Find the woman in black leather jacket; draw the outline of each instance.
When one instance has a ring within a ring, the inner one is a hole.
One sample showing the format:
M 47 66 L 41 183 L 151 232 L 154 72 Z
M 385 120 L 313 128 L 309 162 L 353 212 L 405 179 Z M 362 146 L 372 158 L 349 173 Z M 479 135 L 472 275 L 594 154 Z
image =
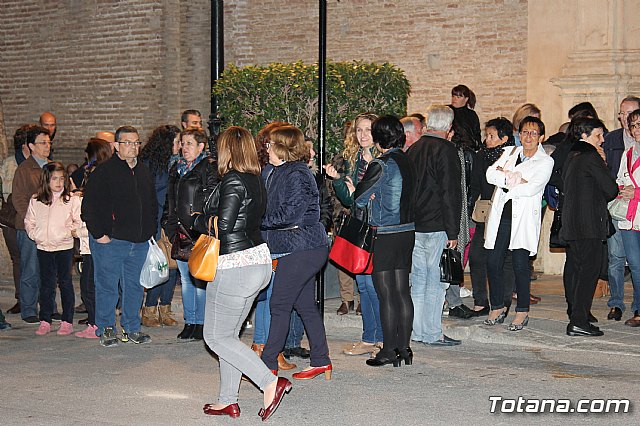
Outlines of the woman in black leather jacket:
M 207 286 L 207 297 L 204 333 L 205 342 L 218 356 L 220 364 L 220 389 L 217 403 L 204 405 L 204 413 L 211 415 L 227 415 L 235 418 L 241 414 L 237 403 L 240 381 L 243 373 L 264 392 L 264 407 L 259 414 L 264 422 L 277 408 L 281 399 L 291 388 L 291 382 L 284 378 L 278 378 L 268 369 L 255 352 L 239 340 L 239 333 L 259 291 L 268 285 L 271 275 L 271 258 L 269 250 L 260 233 L 260 223 L 266 207 L 266 192 L 260 174 L 261 170 L 253 138 L 247 130 L 239 127 L 230 127 L 218 139 L 218 170 L 222 180 L 206 204 L 202 215 L 195 214 L 194 226 L 202 232 L 208 232 L 210 222 L 217 214 L 220 248 L 217 271 L 214 281 Z
M 166 202 L 164 209 L 162 225 L 169 240 L 174 244 L 179 244 L 193 245 L 199 235 L 192 227 L 192 213 L 202 211 L 202 205 L 206 196 L 205 189 L 214 187 L 219 181 L 216 165 L 209 157 L 205 149 L 207 142 L 207 136 L 203 130 L 196 128 L 189 128 L 181 133 L 181 158 L 170 168 Z M 176 259 L 181 278 L 181 287 L 185 325 L 177 339 L 189 339 L 202 340 L 206 295 L 205 288 L 197 284 L 195 279 L 190 276 L 187 263 L 188 258 Z

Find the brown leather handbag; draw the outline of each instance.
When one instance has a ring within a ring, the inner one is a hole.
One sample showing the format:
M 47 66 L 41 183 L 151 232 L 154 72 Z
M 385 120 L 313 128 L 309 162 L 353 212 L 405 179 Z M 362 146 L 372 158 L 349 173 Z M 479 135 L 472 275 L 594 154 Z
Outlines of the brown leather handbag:
M 207 234 L 201 234 L 193 247 L 188 262 L 189 271 L 194 278 L 204 281 L 209 282 L 213 281 L 217 272 L 217 268 L 220 245 L 220 241 L 217 237 L 218 229 L 217 222 L 218 218 L 216 216 L 209 218 Z M 214 232 L 213 236 L 211 235 L 212 225 Z

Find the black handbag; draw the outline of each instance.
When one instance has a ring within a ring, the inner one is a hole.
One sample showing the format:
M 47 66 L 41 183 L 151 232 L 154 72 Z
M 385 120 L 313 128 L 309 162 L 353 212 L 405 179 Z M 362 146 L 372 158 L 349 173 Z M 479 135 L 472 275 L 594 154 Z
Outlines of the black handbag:
M 171 258 L 177 260 L 184 261 L 188 261 L 195 242 L 187 231 L 182 224 L 179 224 L 179 228 L 174 236 L 172 243 L 171 252 Z
M 553 249 L 562 248 L 567 248 L 567 243 L 560 236 L 560 231 L 562 227 L 562 211 L 563 210 L 559 209 L 554 212 L 554 215 L 550 230 L 549 244 L 549 248 Z
M 373 269 L 373 255 L 374 245 L 377 234 L 377 228 L 373 227 L 368 224 L 368 215 L 362 220 L 356 218 L 352 215 L 341 212 L 336 225 L 336 235 L 331 250 L 328 257 L 339 266 L 353 274 L 371 274 Z
M 442 253 L 440 261 L 440 281 L 448 283 L 452 285 L 460 285 L 464 280 L 464 276 L 461 255 L 457 250 L 449 248 L 445 248 Z
M 12 202 L 12 194 L 9 194 L 5 202 L 4 197 L 0 191 L 0 226 L 3 227 L 15 228 L 15 221 L 17 214 L 16 210 Z

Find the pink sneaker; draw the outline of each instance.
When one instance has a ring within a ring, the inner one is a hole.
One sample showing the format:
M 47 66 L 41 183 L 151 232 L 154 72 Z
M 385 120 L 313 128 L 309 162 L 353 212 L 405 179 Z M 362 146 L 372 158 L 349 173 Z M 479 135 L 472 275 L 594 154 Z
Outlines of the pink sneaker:
M 58 335 L 68 335 L 72 333 L 73 333 L 73 326 L 72 324 L 65 321 L 62 321 L 59 329 L 57 332 Z
M 44 335 L 48 334 L 51 330 L 51 324 L 45 321 L 40 321 L 40 324 L 38 328 L 35 332 L 36 335 Z
M 91 339 L 96 339 L 100 338 L 96 335 L 97 327 L 98 326 L 92 325 L 88 325 L 86 329 L 75 333 L 76 338 L 77 337 Z

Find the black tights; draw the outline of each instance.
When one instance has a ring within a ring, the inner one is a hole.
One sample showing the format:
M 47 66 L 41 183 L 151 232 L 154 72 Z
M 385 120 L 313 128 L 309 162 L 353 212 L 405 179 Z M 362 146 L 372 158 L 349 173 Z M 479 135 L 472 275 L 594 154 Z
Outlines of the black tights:
M 374 272 L 372 276 L 374 287 L 378 296 L 380 307 L 380 313 L 384 342 L 384 346 L 379 356 L 384 357 L 394 357 L 394 348 L 404 352 L 409 346 L 414 313 L 409 284 L 409 269 L 397 269 L 378 272 Z

